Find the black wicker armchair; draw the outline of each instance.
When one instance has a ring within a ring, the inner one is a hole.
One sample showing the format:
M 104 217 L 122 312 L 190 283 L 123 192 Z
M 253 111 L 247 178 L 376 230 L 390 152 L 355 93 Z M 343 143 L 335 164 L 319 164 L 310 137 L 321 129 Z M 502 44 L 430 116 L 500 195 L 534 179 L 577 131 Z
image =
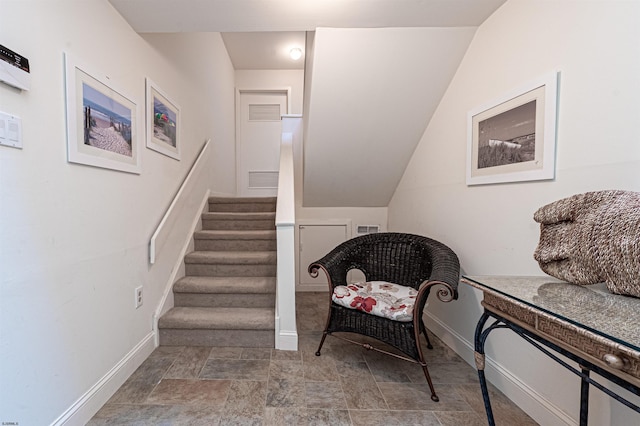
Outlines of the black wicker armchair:
M 354 238 L 341 244 L 321 259 L 309 265 L 308 271 L 315 278 L 322 269 L 328 277 L 330 300 L 330 309 L 325 329 L 316 354 L 320 357 L 320 352 L 327 335 L 337 332 L 350 332 L 372 337 L 401 351 L 406 357 L 397 355 L 369 345 L 357 342 L 343 336 L 335 336 L 364 347 L 398 357 L 421 365 L 431 391 L 431 400 L 438 401 L 419 342 L 420 332 L 425 336 L 427 347 L 432 349 L 423 320 L 423 310 L 432 287 L 436 286 L 438 299 L 447 302 L 458 298 L 457 288 L 459 277 L 459 263 L 457 255 L 447 246 L 435 240 L 417 235 L 398 233 L 377 233 Z M 413 288 L 412 292 L 414 301 L 413 310 L 408 312 L 409 317 L 401 321 L 371 314 L 364 309 L 341 306 L 332 299 L 336 287 L 343 286 L 337 291 L 346 291 L 354 286 L 347 287 L 347 272 L 353 269 L 357 269 L 363 272 L 367 282 L 380 281 Z

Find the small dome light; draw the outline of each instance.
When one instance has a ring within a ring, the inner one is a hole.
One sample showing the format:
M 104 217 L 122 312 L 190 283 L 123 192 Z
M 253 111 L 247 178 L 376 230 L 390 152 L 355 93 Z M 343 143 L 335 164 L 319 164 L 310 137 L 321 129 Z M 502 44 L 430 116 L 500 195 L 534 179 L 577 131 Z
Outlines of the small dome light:
M 299 60 L 302 56 L 302 51 L 301 49 L 296 47 L 297 48 L 292 48 L 290 51 L 290 55 L 291 59 L 295 60 Z

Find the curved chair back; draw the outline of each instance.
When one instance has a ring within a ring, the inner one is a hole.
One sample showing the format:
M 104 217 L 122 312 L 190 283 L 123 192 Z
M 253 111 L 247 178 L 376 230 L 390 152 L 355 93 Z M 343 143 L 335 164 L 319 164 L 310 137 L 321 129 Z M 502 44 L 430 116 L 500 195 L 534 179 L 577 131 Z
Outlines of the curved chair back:
M 324 257 L 309 266 L 309 272 L 316 276 L 319 268 L 325 269 L 331 286 L 346 285 L 346 277 L 348 270 L 357 269 L 363 272 L 367 281 L 387 281 L 418 289 L 423 282 L 436 280 L 448 284 L 456 291 L 459 277 L 459 262 L 455 253 L 447 246 L 435 240 L 422 236 L 403 233 L 376 233 L 353 238 L 339 245 Z

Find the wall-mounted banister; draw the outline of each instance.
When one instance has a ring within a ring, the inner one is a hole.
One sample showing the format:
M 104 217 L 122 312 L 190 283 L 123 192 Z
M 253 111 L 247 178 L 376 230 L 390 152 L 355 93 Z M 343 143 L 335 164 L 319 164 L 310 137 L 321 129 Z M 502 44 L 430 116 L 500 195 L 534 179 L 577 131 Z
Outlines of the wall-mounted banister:
M 149 243 L 149 263 L 154 265 L 158 251 L 162 248 L 168 234 L 167 225 L 168 222 L 175 210 L 180 198 L 181 198 L 185 189 L 190 182 L 192 177 L 199 168 L 201 160 L 206 152 L 210 144 L 211 139 L 207 139 L 184 179 L 173 199 L 152 236 Z

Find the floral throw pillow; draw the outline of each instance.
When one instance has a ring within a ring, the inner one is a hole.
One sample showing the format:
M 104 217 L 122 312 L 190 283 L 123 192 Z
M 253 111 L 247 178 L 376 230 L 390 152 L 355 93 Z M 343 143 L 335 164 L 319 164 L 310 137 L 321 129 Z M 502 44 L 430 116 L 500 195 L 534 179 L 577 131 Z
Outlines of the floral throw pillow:
M 413 288 L 383 281 L 371 281 L 373 282 L 355 283 L 350 284 L 347 286 L 339 286 L 335 287 L 332 295 L 332 300 L 337 304 L 349 308 L 363 311 L 378 316 L 401 322 L 410 322 L 413 318 L 413 309 L 418 291 Z

